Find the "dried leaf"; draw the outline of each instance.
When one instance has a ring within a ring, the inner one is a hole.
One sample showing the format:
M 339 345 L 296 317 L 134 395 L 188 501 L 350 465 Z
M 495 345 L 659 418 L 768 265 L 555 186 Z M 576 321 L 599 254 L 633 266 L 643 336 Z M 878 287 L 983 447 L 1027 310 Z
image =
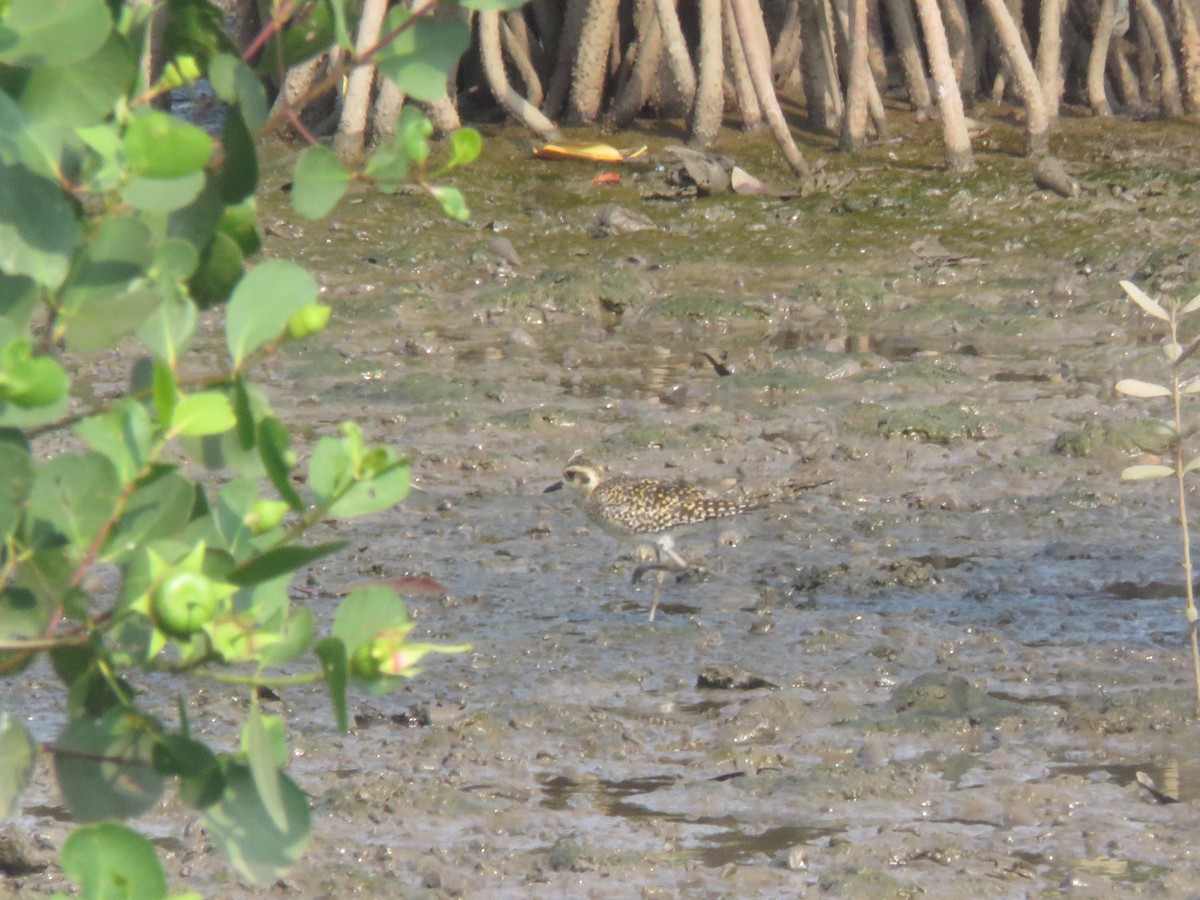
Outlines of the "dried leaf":
M 1168 339 L 1163 342 L 1162 347 L 1164 354 L 1172 363 L 1176 363 L 1183 354 L 1183 346 L 1177 341 Z
M 1196 457 L 1191 460 L 1185 465 L 1184 470 L 1186 472 L 1194 471 L 1195 469 L 1200 468 L 1200 457 Z
M 1138 287 L 1130 281 L 1121 281 L 1120 285 L 1132 300 L 1149 315 L 1170 322 L 1170 317 L 1159 303 L 1147 295 Z
M 1186 384 L 1183 385 L 1181 393 L 1190 394 L 1200 392 L 1200 377 L 1189 380 Z
M 1146 398 L 1169 396 L 1171 392 L 1167 387 L 1135 379 L 1123 379 L 1115 385 L 1115 389 L 1118 393 L 1133 397 Z
M 1180 315 L 1186 315 L 1200 308 L 1200 294 L 1199 294 L 1194 298 L 1180 310 Z
M 572 144 L 549 144 L 534 149 L 533 154 L 536 158 L 550 160 L 581 160 L 614 163 L 623 162 L 640 156 L 648 150 L 646 146 L 634 149 L 621 150 L 604 143 L 574 143 Z
M 1124 469 L 1121 474 L 1122 480 L 1131 481 L 1154 479 L 1175 475 L 1175 470 L 1169 466 L 1154 464 L 1133 465 Z

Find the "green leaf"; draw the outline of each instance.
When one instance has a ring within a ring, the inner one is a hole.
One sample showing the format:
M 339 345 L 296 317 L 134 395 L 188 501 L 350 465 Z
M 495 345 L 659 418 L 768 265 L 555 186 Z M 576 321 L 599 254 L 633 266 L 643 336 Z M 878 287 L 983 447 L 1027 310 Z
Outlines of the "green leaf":
M 453 168 L 469 164 L 478 158 L 482 150 L 482 138 L 477 130 L 469 128 L 460 128 L 451 133 L 449 137 L 451 156 L 441 171 L 447 171 Z
M 329 0 L 329 5 L 332 12 L 334 27 L 334 41 L 336 45 L 349 52 L 353 52 L 354 46 L 354 41 L 350 33 L 350 24 L 348 20 L 350 0 Z
M 202 170 L 212 157 L 213 139 L 202 129 L 164 112 L 149 110 L 131 120 L 123 137 L 123 148 L 129 168 L 133 173 L 147 178 L 169 180 L 179 178 Z
M 67 64 L 91 57 L 105 42 L 113 24 L 107 5 L 101 0 L 10 0 L 3 9 L 4 14 L 0 21 L 0 63 L 25 68 Z
M 175 406 L 171 416 L 170 429 L 173 434 L 198 436 L 220 434 L 234 428 L 237 422 L 230 400 L 225 394 L 217 391 L 206 391 L 181 397 Z
M 163 58 L 170 59 L 185 56 L 195 57 L 200 63 L 201 68 L 208 66 L 215 69 L 219 58 L 218 54 L 236 52 L 236 47 L 225 31 L 224 12 L 208 0 L 173 0 L 170 4 L 170 15 L 165 17 L 165 27 L 162 33 L 164 48 Z
M 88 59 L 55 66 L 40 66 L 32 68 L 16 99 L 33 120 L 67 128 L 93 125 L 106 119 L 112 111 L 117 98 L 124 97 L 131 87 L 136 73 L 136 62 L 124 38 L 113 31 L 101 48 Z
M 410 477 L 411 471 L 409 461 L 388 449 L 386 453 L 388 462 L 369 476 L 358 482 L 329 508 L 328 514 L 335 518 L 350 518 L 385 510 L 401 502 L 408 494 L 411 483 Z
M 191 344 L 199 318 L 198 310 L 194 302 L 186 296 L 175 292 L 170 296 L 166 297 L 151 316 L 141 324 L 136 333 L 142 344 L 169 367 L 176 366 L 179 357 Z
M 255 551 L 253 530 L 247 525 L 247 518 L 259 496 L 259 484 L 256 478 L 247 477 L 232 480 L 220 490 L 211 517 L 197 524 L 206 526 L 204 532 L 188 535 L 192 540 L 207 539 L 211 546 L 225 549 L 236 559 L 241 559 Z
M 296 263 L 283 260 L 271 260 L 261 264 L 244 276 L 232 293 L 226 318 L 226 339 L 235 369 L 239 369 L 248 356 L 263 345 L 279 337 L 294 312 L 316 301 L 318 288 L 311 275 Z
M 120 823 L 104 822 L 77 828 L 69 835 L 62 849 L 62 866 L 64 871 L 79 884 L 81 896 L 106 900 L 160 900 L 167 896 L 167 880 L 153 845 L 146 838 Z
M 212 242 L 227 205 L 222 196 L 220 178 L 207 178 L 200 193 L 190 204 L 171 212 L 167 219 L 164 237 L 181 239 L 191 243 L 201 254 L 203 267 L 203 256 Z M 160 217 L 146 217 L 149 222 L 161 223 Z
M 127 214 L 104 219 L 82 258 L 76 265 L 62 295 L 62 315 L 66 340 L 76 349 L 87 350 L 106 348 L 136 329 L 162 300 L 162 293 L 155 284 L 144 277 L 153 260 L 150 230 L 135 214 Z
M 225 854 L 240 874 L 255 885 L 265 887 L 275 882 L 300 858 L 310 839 L 310 812 L 305 794 L 284 774 L 279 776 L 283 808 L 286 816 L 285 828 L 278 828 L 264 805 L 249 768 L 241 763 L 227 761 L 222 765 L 227 788 L 221 801 L 204 811 L 205 826 L 211 839 Z
M 277 763 L 273 745 L 267 734 L 257 702 L 252 702 L 243 733 L 242 742 L 256 790 L 264 808 L 276 829 L 286 831 L 288 824 L 288 815 L 282 795 L 280 763 Z
M 320 219 L 329 213 L 345 193 L 352 175 L 340 164 L 332 150 L 322 145 L 314 145 L 305 149 L 300 155 L 295 168 L 291 202 L 297 212 L 309 219 Z
M 35 640 L 43 638 L 58 596 L 54 594 L 49 602 L 40 602 L 33 590 L 9 586 L 0 591 L 0 640 L 11 642 Z M 6 673 L 10 675 L 23 670 L 35 658 L 36 654 L 23 651 L 0 651 L 0 661 Z
M 200 810 L 207 808 L 220 799 L 225 787 L 224 777 L 217 757 L 208 746 L 182 734 L 168 734 L 162 736 L 154 750 L 153 758 L 155 767 L 159 773 L 167 777 L 176 776 L 180 777 L 180 797 L 188 806 Z
M 458 189 L 450 187 L 433 187 L 430 192 L 437 199 L 446 215 L 459 222 L 469 221 L 470 213 L 462 194 Z
M 313 650 L 321 662 L 325 679 L 332 700 L 338 731 L 345 732 L 349 731 L 349 720 L 347 702 L 347 693 L 349 680 L 347 651 L 343 641 L 335 637 L 330 637 L 319 642 Z
M 14 429 L 0 429 L 0 472 L 4 473 L 0 481 L 0 546 L 16 526 L 23 511 L 25 502 L 32 488 L 35 472 L 28 445 L 21 432 Z
M 28 338 L 19 338 L 8 343 L 0 353 L 0 400 L 25 410 L 52 406 L 64 398 L 69 385 L 68 377 L 58 362 L 50 357 L 34 355 L 34 349 Z
M 403 182 L 408 178 L 409 160 L 407 150 L 398 135 L 390 141 L 377 147 L 372 153 L 364 168 L 364 174 L 387 186 Z
M 239 107 L 233 106 L 226 111 L 222 135 L 222 141 L 225 153 L 220 175 L 221 195 L 227 204 L 238 204 L 252 196 L 258 184 L 259 176 L 258 156 L 253 137 L 246 125 Z
M 254 134 L 262 128 L 269 114 L 269 106 L 265 90 L 258 76 L 240 57 L 231 53 L 223 53 L 213 58 L 208 73 L 215 92 L 225 102 L 237 105 L 249 134 Z
M 41 298 L 37 285 L 32 279 L 26 276 L 11 276 L 0 272 L 0 319 L 7 320 L 17 333 L 27 328 L 33 315 L 37 309 Z
M 185 435 L 181 440 L 181 445 L 189 458 L 204 465 L 208 470 L 215 472 L 220 471 L 239 476 L 260 477 L 262 473 L 261 460 L 256 452 L 243 449 L 237 429 L 231 429 L 220 434 L 191 437 Z
M 354 517 L 385 509 L 401 501 L 408 494 L 410 470 L 409 462 L 389 448 L 379 447 L 364 450 L 360 428 L 350 423 L 344 423 L 344 438 L 325 437 L 318 442 L 310 462 L 309 485 L 328 514 L 336 518 Z
M 402 110 L 397 123 L 397 141 L 401 143 L 410 162 L 419 166 L 425 163 L 430 153 L 430 145 L 429 140 L 434 130 L 433 124 L 418 108 L 406 105 Z
M 0 402 L 0 428 L 31 428 L 60 420 L 68 415 L 69 399 L 65 392 L 59 400 L 48 406 L 36 406 L 22 407 L 14 403 L 8 403 Z
M 311 647 L 316 633 L 315 618 L 309 607 L 300 607 L 295 614 L 288 618 L 280 632 L 281 641 L 265 649 L 260 655 L 261 663 L 265 666 L 282 665 L 296 660 Z
M 256 449 L 257 427 L 255 410 L 246 381 L 240 376 L 235 376 L 232 387 L 232 403 L 237 422 L 236 432 L 241 449 L 248 451 Z
M 207 309 L 227 300 L 244 273 L 243 255 L 237 242 L 224 232 L 217 231 L 201 256 L 199 269 L 189 283 L 192 296 L 200 309 Z
M 132 483 L 140 474 L 147 464 L 151 447 L 151 423 L 145 407 L 127 396 L 102 413 L 85 419 L 75 426 L 74 430 L 85 442 L 89 448 L 108 458 L 115 466 L 122 484 Z
M 114 463 L 101 454 L 91 452 L 84 454 L 63 454 L 52 459 L 37 471 L 29 500 L 29 518 L 47 523 L 70 542 L 77 553 L 82 554 L 89 548 L 114 513 L 120 494 L 120 478 Z
M 286 721 L 279 715 L 262 714 L 259 708 L 259 735 L 257 739 L 260 745 L 259 750 L 265 750 L 264 759 L 278 774 L 285 767 L 290 756 L 287 739 Z M 252 752 L 250 748 L 250 729 L 248 721 L 241 734 L 240 749 L 244 757 L 248 758 Z M 257 705 L 257 701 L 252 699 L 252 704 Z
M 470 29 L 466 22 L 456 18 L 451 19 L 420 16 L 377 55 L 376 62 L 380 71 L 395 82 L 402 92 L 420 101 L 431 102 L 446 93 L 448 73 L 470 45 Z M 412 14 L 402 7 L 393 7 L 387 15 L 383 32 L 388 33 L 402 26 L 412 18 Z
M 167 238 L 154 248 L 152 265 L 154 274 L 157 278 L 169 281 L 182 282 L 193 276 L 199 265 L 199 253 L 193 244 L 184 240 L 175 238 Z
M 175 408 L 180 396 L 174 371 L 171 367 L 160 360 L 154 362 L 151 378 L 151 397 L 155 413 L 159 424 L 165 429 L 172 420 Z
M 10 275 L 26 275 L 49 290 L 56 290 L 65 279 L 79 238 L 79 229 L 74 210 L 55 183 L 21 166 L 3 165 L 0 169 L 0 270 Z
M 271 549 L 249 560 L 228 574 L 227 580 L 231 583 L 243 586 L 255 585 L 289 573 L 293 573 L 298 569 L 344 548 L 348 542 L 344 540 L 335 540 L 311 546 L 285 545 Z
M 287 69 L 328 49 L 335 36 L 334 5 L 326 0 L 319 0 L 300 9 L 307 9 L 307 15 L 297 15 L 289 19 L 281 41 L 278 35 L 268 41 L 257 63 L 258 72 L 263 75 L 284 75 Z
M 199 197 L 207 179 L 203 171 L 196 171 L 180 177 L 169 179 L 145 177 L 135 177 L 124 186 L 121 192 L 122 199 L 131 206 L 144 212 L 157 213 L 173 212 L 185 208 Z
M 120 520 L 105 544 L 101 557 L 102 561 L 121 564 L 153 540 L 178 536 L 190 521 L 196 490 L 194 483 L 172 468 L 163 466 L 145 479 L 131 495 L 124 508 Z
M 73 817 L 84 822 L 136 816 L 149 809 L 158 801 L 163 789 L 163 779 L 150 763 L 157 738 L 157 726 L 140 713 L 125 707 L 116 707 L 97 721 L 76 718 L 65 727 L 52 751 L 57 779 L 64 799 Z
M 401 630 L 411 622 L 405 603 L 391 588 L 379 584 L 353 589 L 336 612 L 331 632 L 332 636 L 342 641 L 348 655 L 352 655 L 357 648 L 370 642 L 382 632 Z
M 105 192 L 116 189 L 127 177 L 124 159 L 120 149 L 121 143 L 117 128 L 110 120 L 91 126 L 77 126 L 74 130 L 75 136 L 95 154 L 95 159 L 89 162 L 85 183 L 89 189 L 99 192 Z
M 37 747 L 28 732 L 21 722 L 5 711 L 0 711 L 0 812 L 6 817 L 15 812 L 17 798 L 29 783 L 33 773 Z
M 305 503 L 291 483 L 291 466 L 287 460 L 290 441 L 290 436 L 287 430 L 277 418 L 271 417 L 262 420 L 258 427 L 258 447 L 267 474 L 280 496 L 295 511 L 302 511 L 305 507 Z
M 227 207 L 218 225 L 219 231 L 234 240 L 243 256 L 251 256 L 261 251 L 261 239 L 256 229 L 257 211 L 255 198 L 251 195 L 239 203 Z

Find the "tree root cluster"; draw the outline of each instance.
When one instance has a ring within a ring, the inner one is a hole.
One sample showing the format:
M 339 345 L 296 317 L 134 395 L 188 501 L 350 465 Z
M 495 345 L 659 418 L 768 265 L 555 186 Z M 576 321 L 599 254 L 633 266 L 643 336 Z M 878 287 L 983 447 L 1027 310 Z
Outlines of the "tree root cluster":
M 468 13 L 472 28 L 472 46 L 453 75 L 445 97 L 427 106 L 438 129 L 457 128 L 465 106 L 475 116 L 499 110 L 545 141 L 557 140 L 558 124 L 598 124 L 618 130 L 640 116 L 684 118 L 692 146 L 709 147 L 727 122 L 748 130 L 768 127 L 793 171 L 806 177 L 811 171 L 792 134 L 797 120 L 784 114 L 779 94 L 801 99 L 807 129 L 838 135 L 840 148 L 851 152 L 888 135 L 887 101 L 908 104 L 920 117 L 939 116 L 948 168 L 959 171 L 972 167 L 971 127 L 964 111 L 980 98 L 1016 105 L 1023 114 L 1026 153 L 1046 154 L 1052 124 L 1066 106 L 1097 115 L 1192 117 L 1200 113 L 1200 33 L 1195 0 L 810 0 L 533 0 L 517 11 Z M 335 146 L 344 157 L 360 153 L 367 141 L 386 138 L 404 99 L 367 64 L 353 69 L 341 98 L 324 123 L 337 132 Z M 314 60 L 292 70 L 282 84 L 279 103 L 293 102 L 331 60 Z M 359 18 L 357 48 L 372 47 L 388 0 L 364 0 Z

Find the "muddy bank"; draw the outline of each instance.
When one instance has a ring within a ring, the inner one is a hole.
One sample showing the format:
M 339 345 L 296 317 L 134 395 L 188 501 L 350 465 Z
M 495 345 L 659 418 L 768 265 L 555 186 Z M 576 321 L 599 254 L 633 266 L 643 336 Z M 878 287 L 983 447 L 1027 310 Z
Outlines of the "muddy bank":
M 527 163 L 521 138 L 499 133 L 464 186 L 476 216 L 465 229 L 391 198 L 355 197 L 328 223 L 302 223 L 268 190 L 269 254 L 307 259 L 338 309 L 335 324 L 315 342 L 269 361 L 264 381 L 278 410 L 309 443 L 347 417 L 414 454 L 418 491 L 392 512 L 324 529 L 353 543 L 295 587 L 327 624 L 343 588 L 362 579 L 427 573 L 452 589 L 448 598 L 413 598 L 420 630 L 431 639 L 474 642 L 472 655 L 438 660 L 402 693 L 355 700 L 356 733 L 336 736 L 323 694 L 296 690 L 280 695 L 296 751 L 289 770 L 315 804 L 313 848 L 271 895 L 778 897 L 809 891 L 848 896 L 1184 895 L 1200 876 L 1188 843 L 1198 824 L 1194 803 L 1162 803 L 1135 779 L 1140 770 L 1173 797 L 1194 791 L 1196 728 L 1175 534 L 1166 487 L 1119 483 L 1121 465 L 1164 449 L 1146 405 L 1116 399 L 1111 384 L 1126 374 L 1156 380 L 1153 332 L 1118 291 L 1121 277 L 1177 288 L 1196 279 L 1197 149 L 1185 127 L 1067 120 L 1058 151 L 1087 189 L 1075 199 L 1037 190 L 1014 124 L 995 120 L 978 174 L 951 180 L 910 141 L 873 148 L 835 191 L 786 200 L 740 196 L 661 198 L 669 136 L 650 135 L 650 162 L 611 189 L 591 185 L 592 167 Z M 620 470 L 753 490 L 822 471 L 835 482 L 679 543 L 704 574 L 665 584 L 658 622 L 645 622 L 653 584 L 629 584 L 637 553 L 591 527 L 570 497 L 541 493 L 578 448 Z M 259 896 L 229 878 L 194 818 L 172 799 L 141 823 L 157 838 L 174 885 L 214 896 Z M 11 894 L 43 894 L 62 883 L 53 865 L 68 827 L 45 767 L 10 830 L 28 867 L 0 883 Z M 35 669 L 5 693 L 40 739 L 53 737 L 60 701 L 47 670 Z M 222 747 L 233 747 L 244 701 L 208 686 L 195 695 L 193 722 Z M 782 172 L 766 142 L 731 136 L 720 149 L 763 178 Z M 654 226 L 619 234 L 596 229 L 613 203 Z M 112 388 L 116 362 L 90 364 L 97 396 Z

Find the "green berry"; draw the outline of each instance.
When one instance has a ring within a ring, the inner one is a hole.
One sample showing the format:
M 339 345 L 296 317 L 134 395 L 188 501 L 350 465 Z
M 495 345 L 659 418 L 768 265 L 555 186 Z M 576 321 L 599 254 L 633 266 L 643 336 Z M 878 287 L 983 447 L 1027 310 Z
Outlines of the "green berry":
M 320 331 L 325 328 L 331 315 L 331 307 L 320 304 L 311 304 L 300 309 L 289 318 L 287 325 L 287 331 L 288 337 L 294 340 L 300 340 Z
M 220 600 L 220 595 L 211 581 L 203 575 L 184 571 L 169 576 L 152 594 L 150 607 L 155 623 L 164 633 L 177 638 L 187 638 L 213 619 Z

